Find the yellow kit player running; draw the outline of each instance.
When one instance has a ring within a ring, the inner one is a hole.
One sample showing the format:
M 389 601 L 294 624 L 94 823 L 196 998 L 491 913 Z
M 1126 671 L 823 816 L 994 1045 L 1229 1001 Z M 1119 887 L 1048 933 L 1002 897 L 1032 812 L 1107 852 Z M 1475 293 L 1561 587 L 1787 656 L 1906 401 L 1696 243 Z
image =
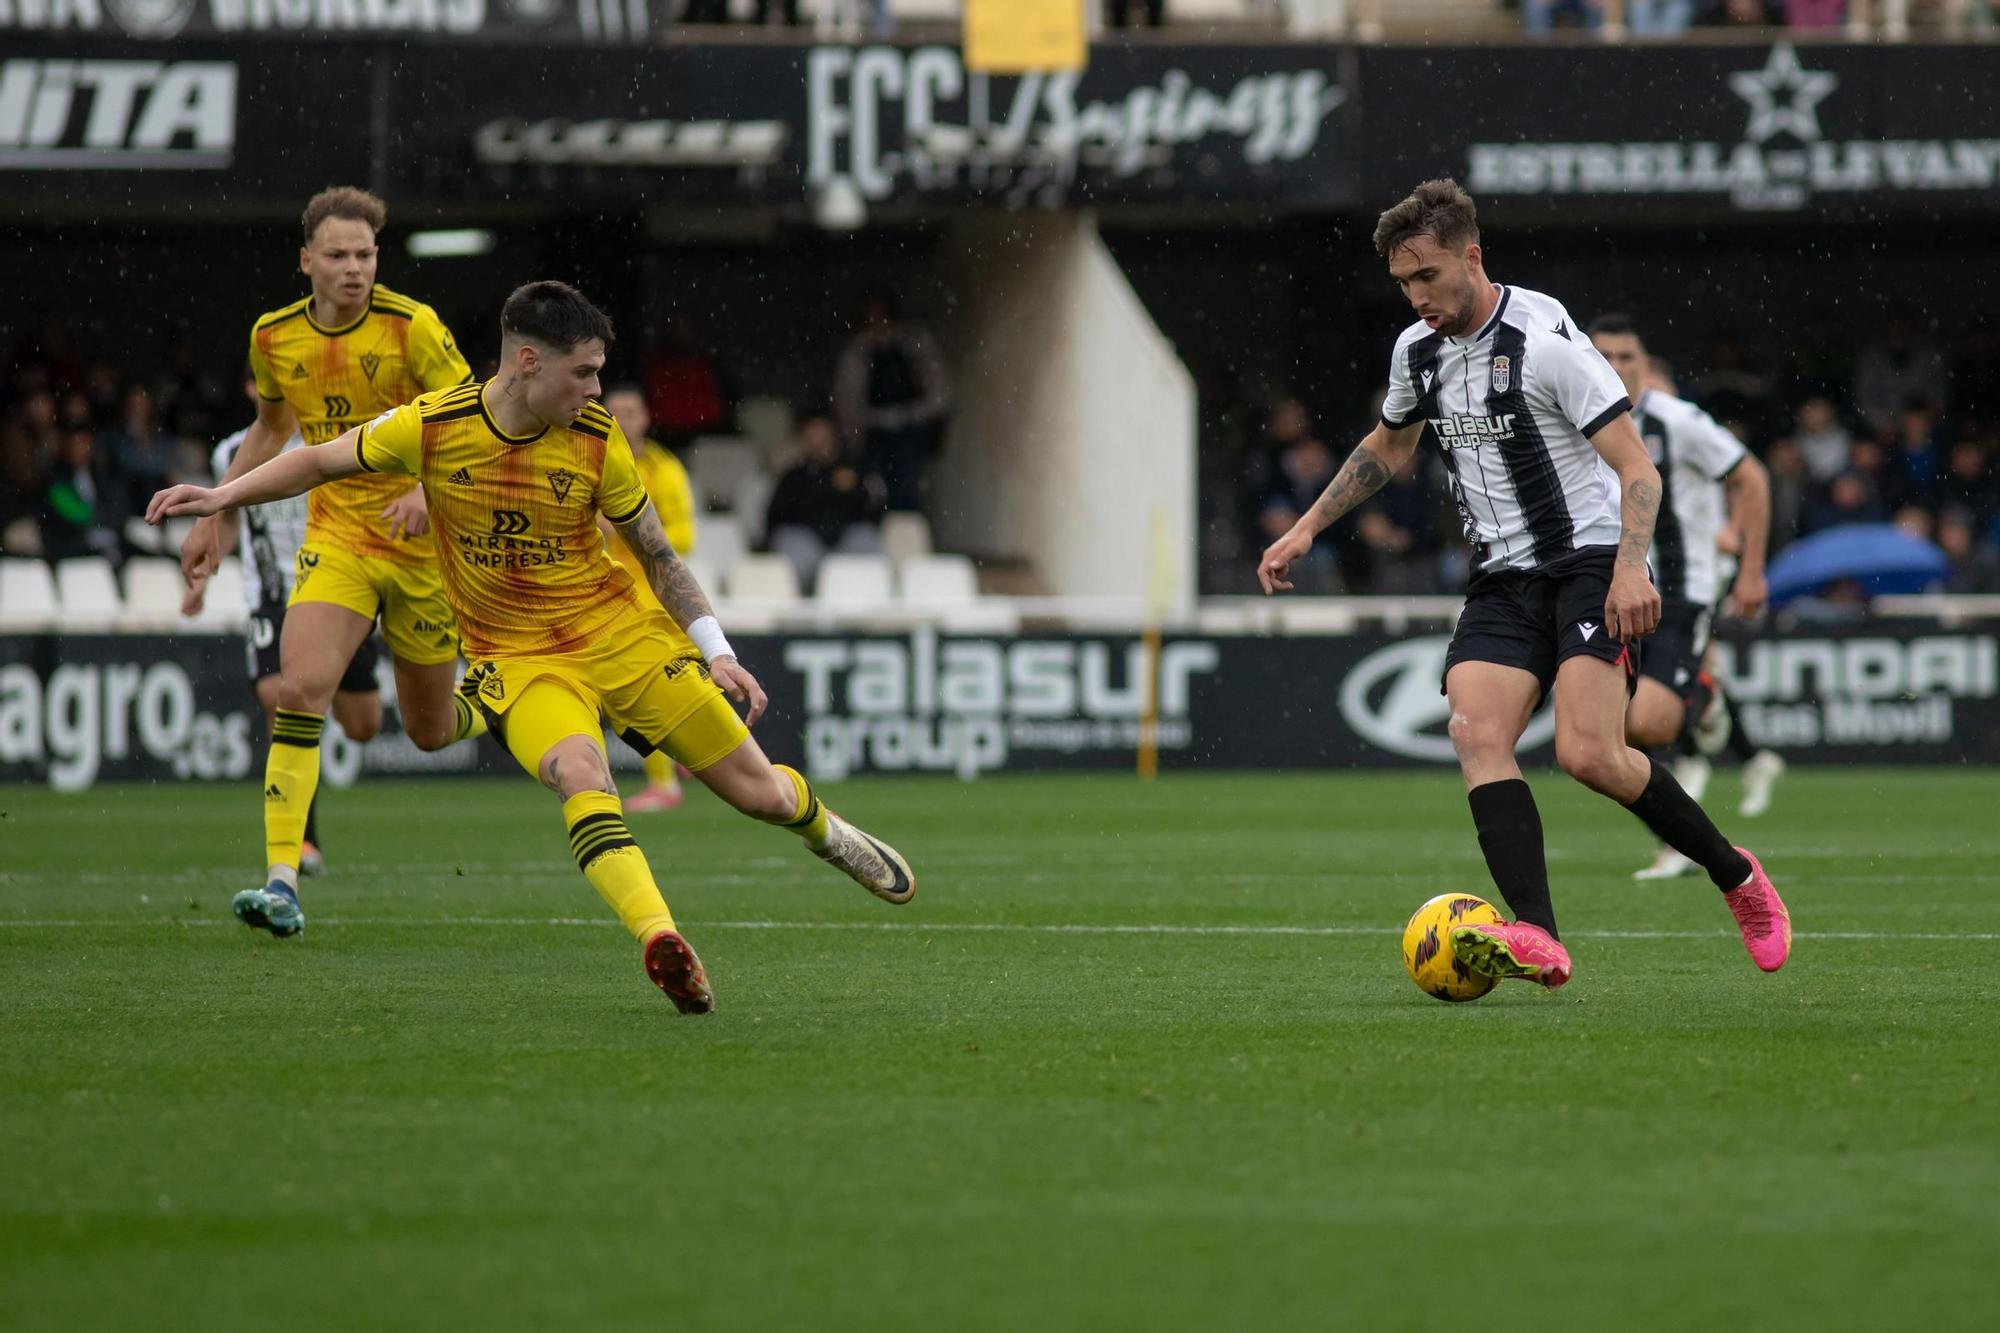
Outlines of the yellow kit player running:
M 664 533 L 677 556 L 686 557 L 694 551 L 697 537 L 692 487 L 685 466 L 663 445 L 650 437 L 651 415 L 643 392 L 637 384 L 623 383 L 612 386 L 603 396 L 603 404 L 619 425 L 632 450 L 642 484 L 659 515 Z M 673 761 L 660 752 L 645 755 L 646 789 L 623 803 L 627 812 L 660 812 L 678 809 L 684 798 Z M 653 600 L 638 555 L 611 529 L 607 520 L 599 520 L 610 542 L 611 555 L 633 575 L 642 600 Z
M 646 972 L 683 1013 L 708 1012 L 714 1004 L 705 969 L 677 928 L 643 854 L 626 827 L 602 743 L 600 714 L 636 749 L 667 752 L 736 809 L 799 834 L 813 851 L 887 902 L 906 903 L 915 895 L 914 879 L 900 854 L 825 810 L 802 774 L 768 760 L 724 696 L 745 702 L 752 723 L 765 708 L 765 692 L 732 652 L 700 587 L 670 547 L 621 429 L 595 398 L 611 330 L 609 320 L 579 293 L 561 282 L 537 282 L 515 290 L 503 307 L 501 372 L 485 384 L 425 395 L 326 445 L 294 451 L 216 489 L 174 486 L 153 497 L 149 522 L 267 502 L 361 473 L 417 475 L 428 489 L 446 585 L 472 666 L 464 687 L 522 766 L 559 795 L 573 853 L 583 873 L 641 943 Z M 631 574 L 610 558 L 595 522 L 601 512 L 635 551 L 660 606 L 641 600 Z
M 263 792 L 268 884 L 236 894 L 232 910 L 246 924 L 286 937 L 304 929 L 297 889 L 302 837 L 319 778 L 321 729 L 348 663 L 380 617 L 394 663 L 399 711 L 406 732 L 419 749 L 434 750 L 485 731 L 484 718 L 454 694 L 459 645 L 429 529 L 423 490 L 403 477 L 362 475 L 313 492 L 279 642 L 280 684 Z M 249 349 L 260 409 L 224 479 L 235 479 L 273 458 L 296 428 L 308 447 L 323 444 L 427 391 L 469 384 L 472 373 L 433 309 L 376 284 L 378 234 L 387 218 L 381 199 L 346 186 L 316 194 L 305 209 L 300 263 L 313 294 L 256 320 Z M 203 519 L 183 546 L 182 565 L 191 589 L 198 591 L 235 535 L 214 519 Z

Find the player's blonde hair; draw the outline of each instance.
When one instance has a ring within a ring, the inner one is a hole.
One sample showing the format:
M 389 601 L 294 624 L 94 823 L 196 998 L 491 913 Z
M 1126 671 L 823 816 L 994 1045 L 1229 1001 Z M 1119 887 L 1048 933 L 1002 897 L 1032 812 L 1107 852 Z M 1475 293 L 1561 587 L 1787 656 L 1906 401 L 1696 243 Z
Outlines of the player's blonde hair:
M 329 218 L 363 222 L 379 235 L 386 223 L 387 209 L 385 202 L 371 192 L 353 186 L 341 186 L 326 189 L 313 196 L 306 206 L 302 218 L 304 244 L 310 246 L 318 227 Z
M 1453 178 L 1440 178 L 1421 183 L 1409 196 L 1380 215 L 1372 240 L 1376 249 L 1385 258 L 1420 235 L 1429 235 L 1440 247 L 1456 252 L 1480 240 L 1474 200 Z

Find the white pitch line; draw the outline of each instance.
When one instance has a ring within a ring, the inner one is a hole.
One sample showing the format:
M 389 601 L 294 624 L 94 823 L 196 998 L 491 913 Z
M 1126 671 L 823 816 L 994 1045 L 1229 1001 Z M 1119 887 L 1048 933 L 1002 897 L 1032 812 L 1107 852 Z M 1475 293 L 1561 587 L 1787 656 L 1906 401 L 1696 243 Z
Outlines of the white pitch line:
M 1145 935 L 1311 937 L 1396 936 L 1402 933 L 1399 927 L 1349 926 L 1124 924 L 953 922 L 831 922 L 751 920 L 690 922 L 693 930 L 783 930 L 918 933 L 1037 933 L 1079 935 Z M 382 927 L 412 929 L 463 927 L 540 928 L 557 927 L 620 928 L 618 922 L 603 918 L 490 918 L 482 917 L 415 919 L 315 917 L 310 924 L 320 927 Z M 235 927 L 236 921 L 204 917 L 187 919 L 119 920 L 0 920 L 0 928 L 69 929 L 187 927 Z M 1798 932 L 1794 939 L 1838 941 L 2000 941 L 2000 932 Z M 1730 939 L 1728 931 L 1659 931 L 1579 931 L 1572 938 L 1640 941 Z

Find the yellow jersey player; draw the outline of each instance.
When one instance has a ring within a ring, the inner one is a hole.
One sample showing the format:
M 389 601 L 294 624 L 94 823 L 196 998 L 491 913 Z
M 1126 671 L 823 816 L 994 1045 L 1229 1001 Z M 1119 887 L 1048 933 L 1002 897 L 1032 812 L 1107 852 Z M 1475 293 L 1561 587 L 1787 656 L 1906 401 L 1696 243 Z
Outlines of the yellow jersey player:
M 686 468 L 667 448 L 649 436 L 651 417 L 643 391 L 635 383 L 614 384 L 603 396 L 603 405 L 613 416 L 631 447 L 642 483 L 659 516 L 666 539 L 679 557 L 693 553 L 697 537 L 692 489 Z M 645 755 L 646 789 L 623 803 L 627 812 L 659 812 L 677 809 L 684 800 L 674 762 L 661 752 Z M 600 526 L 606 528 L 612 556 L 632 574 L 642 598 L 650 597 L 644 570 L 635 552 L 609 526 L 608 521 L 600 520 Z
M 447 590 L 472 667 L 462 687 L 521 765 L 560 797 L 571 848 L 584 875 L 640 942 L 646 973 L 684 1014 L 709 1012 L 714 1001 L 704 968 L 676 925 L 625 822 L 603 746 L 600 715 L 639 751 L 664 750 L 738 811 L 799 834 L 813 851 L 888 903 L 908 903 L 916 889 L 909 867 L 897 851 L 825 810 L 802 774 L 769 761 L 727 699 L 743 701 L 753 724 L 767 702 L 755 677 L 739 663 L 696 580 L 673 552 L 619 425 L 595 399 L 611 331 L 610 321 L 577 290 L 555 281 L 518 288 L 503 306 L 501 370 L 486 384 L 428 394 L 324 445 L 293 451 L 215 489 L 176 485 L 154 496 L 147 519 L 210 514 L 280 498 L 360 474 L 417 476 L 426 485 Z M 631 573 L 611 558 L 595 522 L 602 513 L 636 554 L 658 606 L 642 599 Z
M 237 893 L 232 910 L 246 924 L 289 937 L 305 926 L 296 891 L 302 838 L 319 777 L 321 729 L 348 663 L 380 617 L 393 664 L 404 731 L 419 748 L 431 751 L 486 730 L 483 717 L 454 694 L 459 643 L 429 530 L 423 491 L 406 477 L 364 476 L 330 485 L 312 494 L 280 638 L 278 699 L 264 785 L 267 885 Z M 431 308 L 377 284 L 378 234 L 387 216 L 381 199 L 346 186 L 315 195 L 304 212 L 300 269 L 311 281 L 312 295 L 258 318 L 251 335 L 250 362 L 258 390 L 258 417 L 246 434 L 225 479 L 240 477 L 273 457 L 296 429 L 311 448 L 426 392 L 471 383 L 471 374 L 451 335 Z M 216 520 L 202 520 L 182 548 L 183 571 L 197 592 L 233 538 Z

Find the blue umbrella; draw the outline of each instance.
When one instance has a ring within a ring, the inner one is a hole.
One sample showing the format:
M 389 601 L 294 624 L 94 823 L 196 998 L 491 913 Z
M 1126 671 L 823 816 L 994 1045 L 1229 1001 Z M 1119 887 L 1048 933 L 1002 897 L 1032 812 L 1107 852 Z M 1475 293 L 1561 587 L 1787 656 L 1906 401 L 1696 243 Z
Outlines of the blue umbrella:
M 1830 528 L 1785 547 L 1771 562 L 1767 575 L 1770 598 L 1774 606 L 1816 591 L 1832 581 L 1857 579 L 1868 596 L 1916 593 L 1946 578 L 1950 561 L 1939 547 L 1889 524 L 1847 524 Z

